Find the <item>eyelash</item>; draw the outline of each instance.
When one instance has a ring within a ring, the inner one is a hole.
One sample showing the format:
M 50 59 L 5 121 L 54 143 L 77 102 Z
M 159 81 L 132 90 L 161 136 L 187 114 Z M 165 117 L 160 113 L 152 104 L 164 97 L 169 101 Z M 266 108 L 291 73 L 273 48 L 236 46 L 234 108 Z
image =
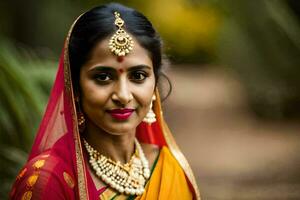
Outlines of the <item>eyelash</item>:
M 108 82 L 112 80 L 112 75 L 108 73 L 99 73 L 101 74 L 96 74 L 94 78 L 98 81 L 104 83 Z M 109 78 L 110 79 L 106 80 L 107 76 Z M 105 77 L 105 80 L 101 79 L 104 77 Z
M 147 72 L 141 71 L 134 71 L 129 74 L 129 80 L 133 81 L 137 83 L 141 83 L 145 81 L 145 79 L 149 76 Z M 105 84 L 111 83 L 109 82 L 113 80 L 113 75 L 109 73 L 99 73 L 94 76 L 95 80 L 96 80 L 100 83 Z M 106 79 L 103 79 L 104 78 Z
M 146 72 L 142 71 L 135 71 L 131 73 L 129 79 L 138 83 L 140 83 L 144 82 L 147 77 L 149 76 Z M 136 75 L 140 76 L 144 76 L 142 78 L 140 77 L 135 77 Z

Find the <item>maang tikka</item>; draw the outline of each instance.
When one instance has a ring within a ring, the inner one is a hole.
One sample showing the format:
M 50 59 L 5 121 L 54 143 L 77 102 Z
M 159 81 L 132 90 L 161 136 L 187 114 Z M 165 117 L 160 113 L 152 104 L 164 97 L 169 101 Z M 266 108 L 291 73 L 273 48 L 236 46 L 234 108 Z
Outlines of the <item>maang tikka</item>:
M 116 18 L 114 23 L 118 28 L 118 29 L 114 35 L 110 38 L 109 45 L 110 50 L 116 55 L 119 56 L 124 56 L 130 52 L 133 48 L 133 42 L 134 44 L 132 37 L 128 34 L 126 32 L 123 28 L 124 24 L 124 20 L 120 17 L 120 13 L 116 12 L 114 12 L 115 18 Z

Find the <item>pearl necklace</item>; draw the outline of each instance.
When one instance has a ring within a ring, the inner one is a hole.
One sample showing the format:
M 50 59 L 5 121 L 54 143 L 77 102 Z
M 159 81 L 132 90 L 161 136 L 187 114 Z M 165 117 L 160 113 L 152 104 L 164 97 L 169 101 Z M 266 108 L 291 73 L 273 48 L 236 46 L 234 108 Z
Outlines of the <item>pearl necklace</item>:
M 128 195 L 141 195 L 144 191 L 144 187 L 146 180 L 150 177 L 150 173 L 148 161 L 145 156 L 140 144 L 136 138 L 135 143 L 136 150 L 128 163 L 122 164 L 118 161 L 116 162 L 108 158 L 101 154 L 96 150 L 88 144 L 88 143 L 84 138 L 84 144 L 86 149 L 89 154 L 89 162 L 98 177 L 104 182 L 114 189 L 121 193 L 124 193 Z

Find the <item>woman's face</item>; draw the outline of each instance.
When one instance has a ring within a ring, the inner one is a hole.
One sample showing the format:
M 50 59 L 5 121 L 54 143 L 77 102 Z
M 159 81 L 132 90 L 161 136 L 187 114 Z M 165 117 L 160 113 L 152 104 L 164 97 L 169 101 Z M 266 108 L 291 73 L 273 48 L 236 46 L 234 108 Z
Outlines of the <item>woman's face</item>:
M 105 39 L 96 44 L 91 53 L 90 57 L 80 70 L 80 88 L 81 90 L 80 97 L 82 108 L 85 114 L 87 121 L 97 127 L 111 134 L 118 135 L 124 134 L 128 132 L 134 131 L 147 113 L 154 93 L 155 83 L 155 79 L 152 62 L 146 49 L 140 46 L 136 40 L 134 40 L 134 46 L 132 51 L 124 57 L 120 58 L 110 52 L 108 45 L 109 39 Z

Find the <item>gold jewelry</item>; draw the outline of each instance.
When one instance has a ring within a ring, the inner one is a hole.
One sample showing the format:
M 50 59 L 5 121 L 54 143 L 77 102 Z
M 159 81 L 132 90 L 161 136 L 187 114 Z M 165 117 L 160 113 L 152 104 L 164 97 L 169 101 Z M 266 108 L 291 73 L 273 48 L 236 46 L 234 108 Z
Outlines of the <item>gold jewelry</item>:
M 156 120 L 156 116 L 152 108 L 153 106 L 153 101 L 157 100 L 156 99 L 156 97 L 157 96 L 153 95 L 152 100 L 150 104 L 150 108 L 148 112 L 145 117 L 144 116 L 143 122 L 145 122 L 149 124 L 154 123 Z
M 116 18 L 114 23 L 118 28 L 118 29 L 114 35 L 111 38 L 109 42 L 109 47 L 111 51 L 112 52 L 118 56 L 124 56 L 130 52 L 132 50 L 134 41 L 133 43 L 132 37 L 126 33 L 124 29 L 122 28 L 124 24 L 124 20 L 120 17 L 120 13 L 116 12 L 114 12 L 115 18 Z
M 77 113 L 78 117 L 78 125 L 81 126 L 85 123 L 85 119 L 83 113 L 81 112 L 79 112 Z
M 86 126 L 85 122 L 85 118 L 83 113 L 79 111 L 77 114 L 78 126 L 79 132 L 82 133 L 84 132 Z
M 136 150 L 128 163 L 122 164 L 118 161 L 116 162 L 111 159 L 106 157 L 90 146 L 86 140 L 83 140 L 86 148 L 89 154 L 89 162 L 98 177 L 107 184 L 114 189 L 121 193 L 124 193 L 128 195 L 140 195 L 144 192 L 144 188 L 146 181 L 150 176 L 149 164 L 137 139 L 135 139 L 135 144 Z

